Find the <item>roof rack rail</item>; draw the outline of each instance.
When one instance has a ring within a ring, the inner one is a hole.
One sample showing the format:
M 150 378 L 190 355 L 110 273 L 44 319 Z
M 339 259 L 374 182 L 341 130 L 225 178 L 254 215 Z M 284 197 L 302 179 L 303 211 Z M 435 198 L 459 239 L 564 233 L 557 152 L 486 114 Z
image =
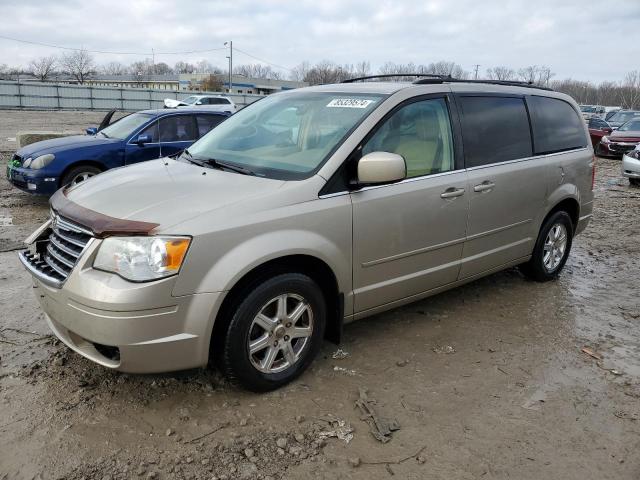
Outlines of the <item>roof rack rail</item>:
M 428 77 L 423 80 L 434 80 L 434 82 L 442 82 L 452 80 L 452 77 L 443 75 L 432 74 L 418 73 L 399 73 L 397 74 L 386 74 L 374 75 L 352 78 L 344 80 L 340 83 L 353 83 L 366 80 L 382 78 L 394 78 L 401 77 L 405 78 L 418 77 Z M 419 81 L 413 82 L 418 84 Z
M 531 82 L 518 81 L 496 80 L 470 80 L 451 78 L 446 79 L 445 81 L 453 83 L 463 83 L 486 84 L 508 86 L 515 86 L 528 88 L 532 88 L 550 91 L 553 91 L 553 89 L 546 87 L 536 85 Z M 415 84 L 420 84 L 439 83 L 433 81 L 427 78 L 428 79 L 419 79 L 412 82 Z

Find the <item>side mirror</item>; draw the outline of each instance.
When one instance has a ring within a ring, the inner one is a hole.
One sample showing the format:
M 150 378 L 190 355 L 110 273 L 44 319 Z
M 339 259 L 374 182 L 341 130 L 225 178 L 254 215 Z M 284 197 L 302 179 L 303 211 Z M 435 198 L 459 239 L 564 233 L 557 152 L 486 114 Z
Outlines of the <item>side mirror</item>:
M 603 127 L 602 130 L 603 131 L 608 134 L 609 134 L 614 130 L 610 127 Z
M 136 143 L 139 145 L 143 145 L 147 143 L 151 143 L 152 141 L 152 139 L 150 135 L 139 135 L 137 138 L 135 143 Z
M 95 136 L 98 132 L 98 128 L 96 127 L 88 127 L 85 131 L 87 135 Z
M 359 160 L 357 170 L 358 184 L 362 185 L 371 184 L 379 184 L 390 183 L 402 180 L 406 178 L 406 162 L 402 156 L 394 153 L 378 151 L 370 153 L 364 156 Z

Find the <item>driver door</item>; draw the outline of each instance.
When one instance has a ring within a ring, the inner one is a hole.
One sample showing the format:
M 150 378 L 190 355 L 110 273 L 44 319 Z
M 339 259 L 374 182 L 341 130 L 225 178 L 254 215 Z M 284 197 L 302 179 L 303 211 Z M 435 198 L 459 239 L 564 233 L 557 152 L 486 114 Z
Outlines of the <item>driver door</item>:
M 125 153 L 125 165 L 128 165 L 158 158 L 160 157 L 160 146 L 158 140 L 158 119 L 154 119 L 153 122 L 137 134 L 126 144 Z M 152 141 L 144 144 L 137 143 L 137 138 L 146 134 Z
M 353 208 L 353 270 L 355 313 L 360 313 L 390 303 L 415 296 L 457 280 L 465 237 L 468 209 L 467 178 L 455 151 L 448 96 L 429 96 L 408 102 L 392 111 L 362 147 L 362 155 L 376 151 L 384 151 L 403 155 L 407 166 L 407 178 L 399 183 L 368 187 L 351 193 Z

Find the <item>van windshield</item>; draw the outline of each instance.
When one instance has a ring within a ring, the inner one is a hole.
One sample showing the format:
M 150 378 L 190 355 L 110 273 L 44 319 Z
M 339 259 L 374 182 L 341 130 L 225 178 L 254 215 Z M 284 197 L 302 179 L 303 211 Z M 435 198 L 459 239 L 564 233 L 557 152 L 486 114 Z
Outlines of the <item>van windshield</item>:
M 189 152 L 193 157 L 205 160 L 213 159 L 242 166 L 261 176 L 283 179 L 294 179 L 305 178 L 320 166 L 351 131 L 382 102 L 385 96 L 376 94 L 363 94 L 312 92 L 289 92 L 284 94 L 276 94 L 257 101 L 229 118 L 189 148 Z

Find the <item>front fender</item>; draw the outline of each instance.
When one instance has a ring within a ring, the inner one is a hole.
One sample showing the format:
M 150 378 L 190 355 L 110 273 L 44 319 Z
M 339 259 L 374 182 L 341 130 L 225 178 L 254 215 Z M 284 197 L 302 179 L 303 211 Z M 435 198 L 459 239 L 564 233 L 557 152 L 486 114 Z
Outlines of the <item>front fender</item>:
M 337 279 L 339 291 L 351 291 L 351 259 L 345 255 L 351 250 L 340 246 L 330 239 L 312 231 L 289 229 L 265 233 L 248 239 L 231 249 L 221 256 L 203 277 L 193 293 L 216 292 L 222 292 L 230 290 L 242 277 L 255 268 L 269 261 L 286 256 L 297 255 L 306 255 L 314 257 L 324 262 L 330 267 Z M 177 291 L 173 294 L 181 295 L 186 293 Z M 181 285 L 177 285 L 178 291 Z

